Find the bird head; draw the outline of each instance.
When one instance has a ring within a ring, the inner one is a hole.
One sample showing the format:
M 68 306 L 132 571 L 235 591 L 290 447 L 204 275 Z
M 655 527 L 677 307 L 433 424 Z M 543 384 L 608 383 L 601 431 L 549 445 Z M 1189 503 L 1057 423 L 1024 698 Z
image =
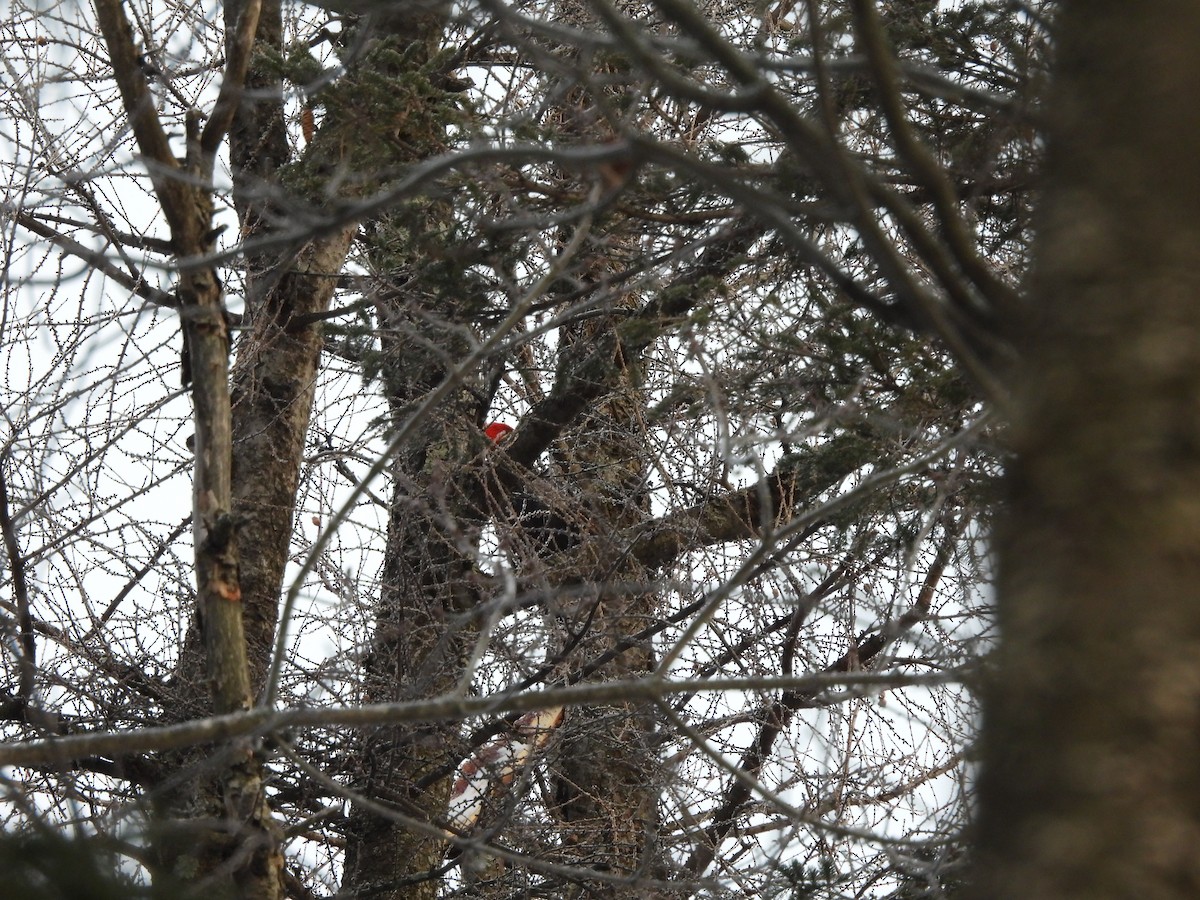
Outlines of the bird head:
M 513 427 L 507 424 L 499 422 L 494 422 L 489 424 L 485 427 L 484 432 L 493 442 L 498 443 L 507 435 L 514 431 Z

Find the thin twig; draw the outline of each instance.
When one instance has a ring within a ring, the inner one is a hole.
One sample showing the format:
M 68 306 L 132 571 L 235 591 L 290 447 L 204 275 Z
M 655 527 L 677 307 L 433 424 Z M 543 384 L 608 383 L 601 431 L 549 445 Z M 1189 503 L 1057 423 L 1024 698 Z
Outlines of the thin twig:
M 33 701 L 36 671 L 36 647 L 26 574 L 25 559 L 21 554 L 16 529 L 9 512 L 9 490 L 4 471 L 9 456 L 7 452 L 0 456 L 0 526 L 11 572 L 14 596 L 17 602 L 18 643 L 21 649 L 19 664 L 19 694 L 26 703 Z

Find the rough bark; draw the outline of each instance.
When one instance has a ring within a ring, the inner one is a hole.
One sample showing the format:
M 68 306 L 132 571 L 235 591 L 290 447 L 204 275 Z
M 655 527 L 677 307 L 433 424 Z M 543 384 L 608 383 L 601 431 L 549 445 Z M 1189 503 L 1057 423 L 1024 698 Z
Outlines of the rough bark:
M 619 702 L 601 706 L 579 706 L 567 711 L 553 769 L 554 815 L 562 822 L 563 860 L 585 872 L 589 869 L 627 876 L 632 885 L 639 876 L 662 876 L 657 834 L 657 772 L 653 709 L 641 702 Z M 572 486 L 577 507 L 573 519 L 602 544 L 612 543 L 612 536 L 630 532 L 648 519 L 645 399 L 636 370 L 636 357 L 627 357 L 615 343 L 601 371 L 598 400 L 553 449 L 557 466 Z M 655 591 L 601 592 L 572 608 L 551 610 L 562 617 L 567 645 L 562 664 L 572 670 L 605 656 L 610 658 L 588 675 L 593 681 L 638 676 L 654 669 L 651 641 L 635 639 L 656 619 L 657 595 Z M 593 247 L 583 253 L 579 278 L 594 289 L 597 306 L 613 308 L 616 314 L 584 321 L 561 330 L 565 358 L 571 358 L 574 348 L 596 348 L 618 331 L 625 310 L 638 308 L 637 296 L 613 290 L 614 276 L 637 255 L 638 235 L 623 228 L 595 233 Z M 548 577 L 550 594 L 563 585 L 639 584 L 647 580 L 646 571 L 625 547 L 612 546 L 599 554 L 597 565 L 541 572 L 534 568 L 533 577 Z M 617 896 L 631 888 L 582 879 L 583 890 L 597 896 Z M 553 392 L 558 395 L 571 380 L 563 371 Z M 586 130 L 594 138 L 596 124 Z
M 452 690 L 460 676 L 473 628 L 469 611 L 480 603 L 470 554 L 462 544 L 475 512 L 472 502 L 458 488 L 467 481 L 462 463 L 476 418 L 460 414 L 477 402 L 464 390 L 419 428 L 392 466 L 395 482 L 383 575 L 370 654 L 364 669 L 364 700 L 374 702 L 435 696 Z M 394 819 L 356 805 L 351 814 L 343 889 L 348 893 L 390 898 L 432 898 L 438 894 L 439 879 L 429 876 L 442 862 L 444 842 L 406 824 L 405 818 L 437 823 L 445 816 L 455 759 L 461 754 L 456 723 L 435 723 L 414 727 L 385 727 L 365 734 L 355 757 L 355 790 L 399 813 Z M 423 368 L 431 387 L 441 380 L 441 365 L 428 357 L 420 364 L 415 340 L 407 346 L 406 371 L 413 377 Z
M 599 707 L 575 707 L 567 715 L 555 773 L 556 815 L 561 819 L 568 863 L 629 876 L 660 874 L 657 847 L 657 766 L 653 743 L 654 715 L 645 704 L 629 702 Z M 583 516 L 599 534 L 620 534 L 647 519 L 645 442 L 641 426 L 645 400 L 625 359 L 614 358 L 610 368 L 608 396 L 571 433 L 570 449 L 563 448 L 559 455 L 580 496 Z M 654 591 L 602 595 L 566 616 L 566 629 L 578 641 L 567 659 L 576 665 L 625 647 L 590 677 L 597 680 L 639 676 L 653 670 L 654 658 L 649 640 L 629 641 L 655 621 L 656 595 Z M 634 556 L 621 553 L 617 565 L 582 574 L 584 583 L 603 584 L 608 578 L 627 585 L 647 580 Z M 594 341 L 595 332 L 616 327 L 616 321 L 602 318 L 568 336 L 571 341 Z M 612 895 L 612 885 L 590 884 L 589 890 L 603 896 Z
M 363 697 L 369 703 L 435 696 L 451 691 L 460 679 L 475 625 L 470 611 L 480 605 L 473 549 L 481 522 L 478 473 L 471 474 L 470 459 L 478 461 L 480 442 L 478 385 L 461 384 L 419 422 L 399 449 L 391 467 L 393 482 L 386 552 L 369 656 L 365 662 Z M 408 825 L 405 818 L 434 823 L 444 819 L 455 759 L 460 755 L 457 723 L 436 723 L 415 727 L 385 727 L 366 734 L 355 755 L 355 790 L 398 814 L 392 818 L 356 804 L 351 815 L 343 890 L 388 898 L 423 898 L 436 896 L 439 880 L 429 875 L 442 861 L 445 842 Z M 404 424 L 418 401 L 444 381 L 453 362 L 470 352 L 460 312 L 450 294 L 426 294 L 416 288 L 397 292 L 378 312 L 386 319 L 383 376 L 397 426 Z M 385 222 L 376 230 L 373 241 L 383 245 L 404 242 L 404 230 Z
M 622 328 L 639 308 L 639 298 L 621 285 L 622 271 L 636 263 L 641 246 L 637 231 L 624 223 L 600 222 L 581 247 L 572 277 L 589 290 L 588 303 L 597 311 L 611 312 L 560 329 L 564 355 L 551 399 L 590 395 L 553 449 L 554 462 L 572 488 L 575 521 L 581 531 L 599 536 L 600 543 L 632 530 L 649 518 L 646 482 L 648 467 L 644 422 L 646 402 L 636 368 L 649 339 L 635 348 L 622 346 Z M 580 706 L 567 711 L 553 767 L 553 813 L 562 824 L 562 861 L 579 868 L 582 879 L 574 890 L 597 896 L 617 896 L 632 889 L 585 878 L 588 869 L 626 876 L 631 886 L 639 876 L 659 877 L 663 874 L 657 834 L 657 772 L 653 709 L 644 703 L 620 702 L 602 706 Z M 657 601 L 655 591 L 601 592 L 572 609 L 552 609 L 565 627 L 563 667 L 574 670 L 605 655 L 610 659 L 589 674 L 594 681 L 636 676 L 654 669 L 651 641 L 634 639 L 653 622 Z M 602 60 L 550 115 L 562 133 L 581 143 L 600 145 L 619 139 L 622 128 L 637 129 L 621 103 L 628 100 L 630 74 L 620 59 Z M 647 580 L 645 570 L 627 548 L 612 546 L 596 567 L 545 571 L 533 565 L 524 574 L 545 581 L 549 597 L 565 585 L 641 584 Z M 592 8 L 571 0 L 558 4 L 558 19 L 584 29 L 600 27 Z M 595 172 L 600 188 L 617 193 L 627 185 L 628 171 Z M 585 388 L 568 361 L 594 353 L 595 370 Z
M 1181 0 L 1128 4 L 1078 1 L 1063 6 L 1048 185 L 1032 301 L 1018 332 L 1029 365 L 1015 441 L 1019 457 L 1010 475 L 1011 509 L 1000 539 L 1002 644 L 985 720 L 975 896 L 994 898 L 1192 898 L 1200 893 L 1200 414 L 1200 121 L 1193 108 L 1200 91 L 1200 7 Z
M 256 696 L 261 692 L 273 642 L 284 573 L 289 557 L 297 487 L 322 347 L 321 327 L 314 315 L 327 311 L 356 226 L 351 224 L 327 236 L 311 240 L 298 251 L 247 253 L 245 271 L 245 329 L 238 341 L 237 360 L 232 372 L 233 462 L 233 504 L 241 525 L 241 583 L 252 688 Z M 282 82 L 261 60 L 266 52 L 283 53 L 281 10 L 278 0 L 264 2 L 258 30 L 256 63 L 248 72 L 245 93 L 230 130 L 230 155 L 235 178 L 234 203 L 238 210 L 242 237 L 251 243 L 279 219 L 278 178 L 292 156 L 284 119 Z M 228 3 L 225 10 L 227 29 L 236 18 L 237 3 Z
M 259 21 L 253 62 L 246 76 L 246 91 L 234 113 L 229 137 L 235 184 L 233 196 L 243 238 L 251 243 L 245 256 L 242 328 L 238 336 L 235 362 L 225 381 L 230 397 L 230 492 L 239 545 L 239 582 L 252 697 L 261 693 L 274 637 L 284 572 L 289 556 L 296 492 L 322 344 L 318 314 L 327 310 L 355 228 L 354 224 L 282 251 L 254 252 L 253 240 L 270 231 L 272 222 L 286 219 L 279 192 L 279 176 L 292 154 L 283 123 L 282 86 L 279 76 L 260 63 L 264 53 L 281 52 L 282 28 L 279 3 L 265 3 Z M 204 697 L 193 689 L 202 679 L 204 660 L 199 650 L 200 632 L 193 628 L 182 650 L 178 676 L 180 716 L 204 714 Z M 225 8 L 227 32 L 236 27 L 242 4 L 230 3 Z
M 426 199 L 374 219 L 364 236 L 365 253 L 377 278 L 376 311 L 382 335 L 380 377 L 396 427 L 413 425 L 391 465 L 392 487 L 385 558 L 369 654 L 364 662 L 363 700 L 373 702 L 434 696 L 452 690 L 460 678 L 474 625 L 469 612 L 479 604 L 472 549 L 477 538 L 481 503 L 469 461 L 480 454 L 480 394 L 475 383 L 460 384 L 420 422 L 408 423 L 419 401 L 444 381 L 453 366 L 470 352 L 470 312 L 463 300 L 461 268 L 443 258 L 451 210 L 445 201 Z M 354 804 L 350 815 L 342 889 L 347 895 L 412 900 L 436 897 L 445 842 L 409 822 L 438 823 L 445 817 L 455 759 L 461 754 L 455 723 L 437 723 L 413 728 L 386 727 L 367 733 L 354 751 L 352 788 L 375 804 Z M 441 6 L 430 6 L 422 13 L 362 25 L 376 30 L 365 42 L 364 65 L 389 78 L 394 88 L 380 101 L 391 107 L 391 133 L 380 135 L 369 166 L 379 170 L 408 165 L 441 149 L 450 109 L 439 90 L 440 74 L 430 70 L 445 20 Z M 365 151 L 359 120 L 345 116 L 359 154 Z M 347 91 L 338 103 L 366 102 Z

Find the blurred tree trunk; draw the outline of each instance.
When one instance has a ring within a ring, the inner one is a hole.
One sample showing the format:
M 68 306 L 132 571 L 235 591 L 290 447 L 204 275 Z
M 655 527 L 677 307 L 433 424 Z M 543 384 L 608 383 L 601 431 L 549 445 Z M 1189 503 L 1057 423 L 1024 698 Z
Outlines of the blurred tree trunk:
M 1033 299 L 1018 334 L 1028 361 L 1016 434 L 1018 460 L 1010 475 L 1011 510 L 1000 540 L 1002 648 L 985 718 L 977 896 L 1015 898 L 1191 898 L 1200 895 L 1200 171 L 1200 118 L 1194 112 L 1200 93 L 1200 6 L 1179 0 L 1129 4 L 1068 2 L 1061 13 L 1057 92 L 1053 98 L 1051 158 Z
M 1029 173 L 1041 143 L 1024 118 L 1039 70 L 1038 3 L 891 4 L 854 5 L 870 54 L 856 54 L 848 4 L 599 3 L 565 0 L 539 5 L 329 2 L 297 12 L 278 0 L 229 0 L 205 11 L 172 2 L 95 0 L 115 78 L 99 77 L 87 4 L 75 22 L 17 2 L 0 46 L 13 87 L 0 102 L 14 123 L 0 219 L 18 223 L 0 309 L 4 359 L 4 581 L 31 581 L 22 598 L 0 600 L 0 654 L 21 682 L 0 687 L 1 755 L 28 753 L 0 802 L 6 832 L 87 825 L 105 867 L 158 893 L 235 897 L 674 897 L 737 888 L 747 895 L 845 897 L 911 875 L 914 885 L 945 877 L 965 797 L 938 779 L 959 769 L 975 698 L 955 683 L 933 693 L 921 673 L 955 671 L 977 657 L 983 631 L 940 624 L 989 620 L 974 564 L 998 466 L 975 393 L 944 349 L 904 330 L 951 311 L 945 331 L 983 340 L 1026 259 Z M 669 700 L 678 720 L 629 695 L 574 702 L 516 773 L 494 765 L 461 854 L 445 855 L 447 800 L 456 766 L 528 736 L 514 710 L 364 729 L 336 711 L 367 703 L 636 679 L 655 669 L 660 648 L 697 691 Z M 328 708 L 329 725 L 165 751 L 142 725 L 196 723 L 264 696 L 286 567 L 310 551 L 280 670 L 278 705 Z M 914 707 L 931 739 L 895 744 L 895 713 L 860 696 L 776 687 L 776 675 L 858 673 L 905 685 L 919 675 Z M 936 815 L 929 856 L 858 838 L 886 802 Z M 186 451 L 164 316 L 178 308 L 191 353 L 196 461 Z M 15 844 L 38 883 L 52 883 L 69 848 Z M 297 510 L 339 511 L 315 548 L 294 528 Z M 341 506 L 362 465 L 389 472 L 364 504 Z M 706 678 L 757 677 L 763 694 L 712 695 Z M 181 522 L 174 491 L 194 461 L 197 515 Z M 506 443 L 488 444 L 479 425 L 493 419 L 519 423 Z M 51 736 L 118 749 L 73 758 Z M 837 764 L 809 749 L 846 741 Z M 946 565 L 961 590 L 932 591 Z M 195 524 L 195 567 L 178 536 Z M 82 120 L 53 112 L 78 96 Z M 914 652 L 882 653 L 903 634 Z M 845 830 L 806 827 L 828 814 Z M 230 203 L 238 225 L 219 234 Z M 165 215 L 147 215 L 151 188 Z

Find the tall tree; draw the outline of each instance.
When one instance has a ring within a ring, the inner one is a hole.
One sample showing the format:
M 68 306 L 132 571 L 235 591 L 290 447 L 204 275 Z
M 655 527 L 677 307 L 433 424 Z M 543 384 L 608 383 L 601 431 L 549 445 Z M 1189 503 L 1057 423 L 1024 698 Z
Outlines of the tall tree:
M 985 753 L 981 797 L 979 896 L 995 897 L 1186 897 L 1200 891 L 1200 867 L 1195 851 L 1200 830 L 1200 605 L 1196 601 L 1200 463 L 1196 411 L 1200 390 L 1200 271 L 1200 179 L 1192 162 L 1200 149 L 1200 123 L 1185 111 L 1200 89 L 1200 64 L 1191 50 L 1200 34 L 1200 12 L 1190 3 L 1158 2 L 1141 5 L 1134 17 L 1114 3 L 1065 3 L 1061 12 L 1046 197 L 1032 298 L 1015 322 L 1025 362 L 1007 521 L 1001 544 L 1001 646 L 983 736 Z

